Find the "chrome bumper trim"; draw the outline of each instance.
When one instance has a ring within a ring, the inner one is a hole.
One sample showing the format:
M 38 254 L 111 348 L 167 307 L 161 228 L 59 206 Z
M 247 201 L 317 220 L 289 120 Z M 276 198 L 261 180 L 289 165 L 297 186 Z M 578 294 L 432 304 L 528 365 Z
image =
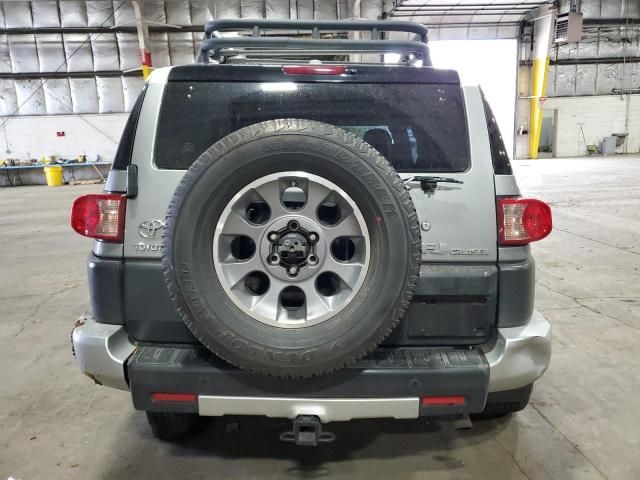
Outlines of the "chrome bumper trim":
M 124 365 L 126 361 L 136 348 L 129 340 L 127 333 L 122 326 L 96 323 L 94 319 L 87 316 L 79 321 L 72 333 L 72 342 L 77 364 L 83 373 L 99 384 L 122 390 L 129 390 L 125 375 Z
M 551 327 L 549 323 L 540 313 L 536 311 L 528 324 L 520 327 L 498 328 L 498 337 L 494 347 L 485 352 L 486 359 L 490 366 L 489 392 L 495 392 L 511 390 L 523 387 L 532 383 L 543 375 L 550 363 L 551 351 Z
M 263 415 L 269 417 L 294 419 L 301 415 L 311 415 L 319 417 L 322 423 L 334 421 L 346 421 L 363 418 L 381 418 L 414 419 L 419 417 L 419 398 L 376 398 L 324 399 L 300 398 L 207 396 L 203 395 L 198 398 L 199 414 L 205 416 L 240 415 Z

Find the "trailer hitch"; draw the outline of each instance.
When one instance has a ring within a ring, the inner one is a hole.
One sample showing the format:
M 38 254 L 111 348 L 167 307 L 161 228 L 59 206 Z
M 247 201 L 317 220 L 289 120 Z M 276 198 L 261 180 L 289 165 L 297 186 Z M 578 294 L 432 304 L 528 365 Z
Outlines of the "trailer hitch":
M 317 416 L 305 415 L 299 415 L 293 422 L 292 431 L 284 432 L 280 434 L 280 440 L 284 442 L 294 443 L 299 446 L 316 446 L 320 443 L 329 443 L 335 440 L 335 434 L 331 432 L 323 431 L 321 422 Z

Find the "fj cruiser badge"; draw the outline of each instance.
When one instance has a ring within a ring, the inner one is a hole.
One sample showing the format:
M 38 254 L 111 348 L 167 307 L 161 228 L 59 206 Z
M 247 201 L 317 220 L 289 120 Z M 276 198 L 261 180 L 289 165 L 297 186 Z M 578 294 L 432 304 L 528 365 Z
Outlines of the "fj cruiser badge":
M 423 254 L 432 255 L 444 255 L 446 254 L 458 256 L 463 255 L 489 255 L 488 249 L 480 248 L 449 248 L 447 243 L 422 243 L 422 250 Z
M 164 228 L 165 224 L 160 220 L 154 219 L 156 220 L 148 220 L 140 223 L 138 228 L 138 232 L 142 237 L 150 239 L 153 238 L 157 238 L 163 228 Z

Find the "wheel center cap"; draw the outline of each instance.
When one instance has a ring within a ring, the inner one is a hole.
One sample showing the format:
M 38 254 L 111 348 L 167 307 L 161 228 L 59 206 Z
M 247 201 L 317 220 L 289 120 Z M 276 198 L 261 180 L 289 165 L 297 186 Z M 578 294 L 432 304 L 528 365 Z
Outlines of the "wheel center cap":
M 307 259 L 310 251 L 310 247 L 305 236 L 299 233 L 290 232 L 282 236 L 277 243 L 276 250 L 281 258 L 281 262 L 286 265 L 299 265 Z
M 325 258 L 326 248 L 325 242 L 320 236 L 321 227 L 311 220 L 303 216 L 295 215 L 287 215 L 275 219 L 267 227 L 260 243 L 260 255 L 269 273 L 282 280 L 301 282 L 311 277 L 317 273 Z

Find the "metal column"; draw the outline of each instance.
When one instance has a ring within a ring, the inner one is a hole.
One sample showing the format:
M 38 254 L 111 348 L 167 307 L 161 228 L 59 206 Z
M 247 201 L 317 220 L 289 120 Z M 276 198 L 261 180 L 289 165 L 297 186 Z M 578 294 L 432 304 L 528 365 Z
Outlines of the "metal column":
M 145 0 L 132 0 L 132 4 L 134 11 L 141 57 L 142 69 L 143 78 L 146 80 L 152 71 L 152 66 L 151 53 L 149 49 L 149 34 L 148 23 L 144 18 L 142 10 L 142 4 Z
M 529 140 L 529 157 L 537 160 L 542 122 L 542 115 L 539 100 L 546 95 L 547 85 L 547 79 L 550 59 L 549 54 L 553 38 L 553 34 L 557 15 L 557 10 L 550 6 L 545 6 L 539 8 L 536 12 L 534 20 L 531 78 L 530 117 Z

